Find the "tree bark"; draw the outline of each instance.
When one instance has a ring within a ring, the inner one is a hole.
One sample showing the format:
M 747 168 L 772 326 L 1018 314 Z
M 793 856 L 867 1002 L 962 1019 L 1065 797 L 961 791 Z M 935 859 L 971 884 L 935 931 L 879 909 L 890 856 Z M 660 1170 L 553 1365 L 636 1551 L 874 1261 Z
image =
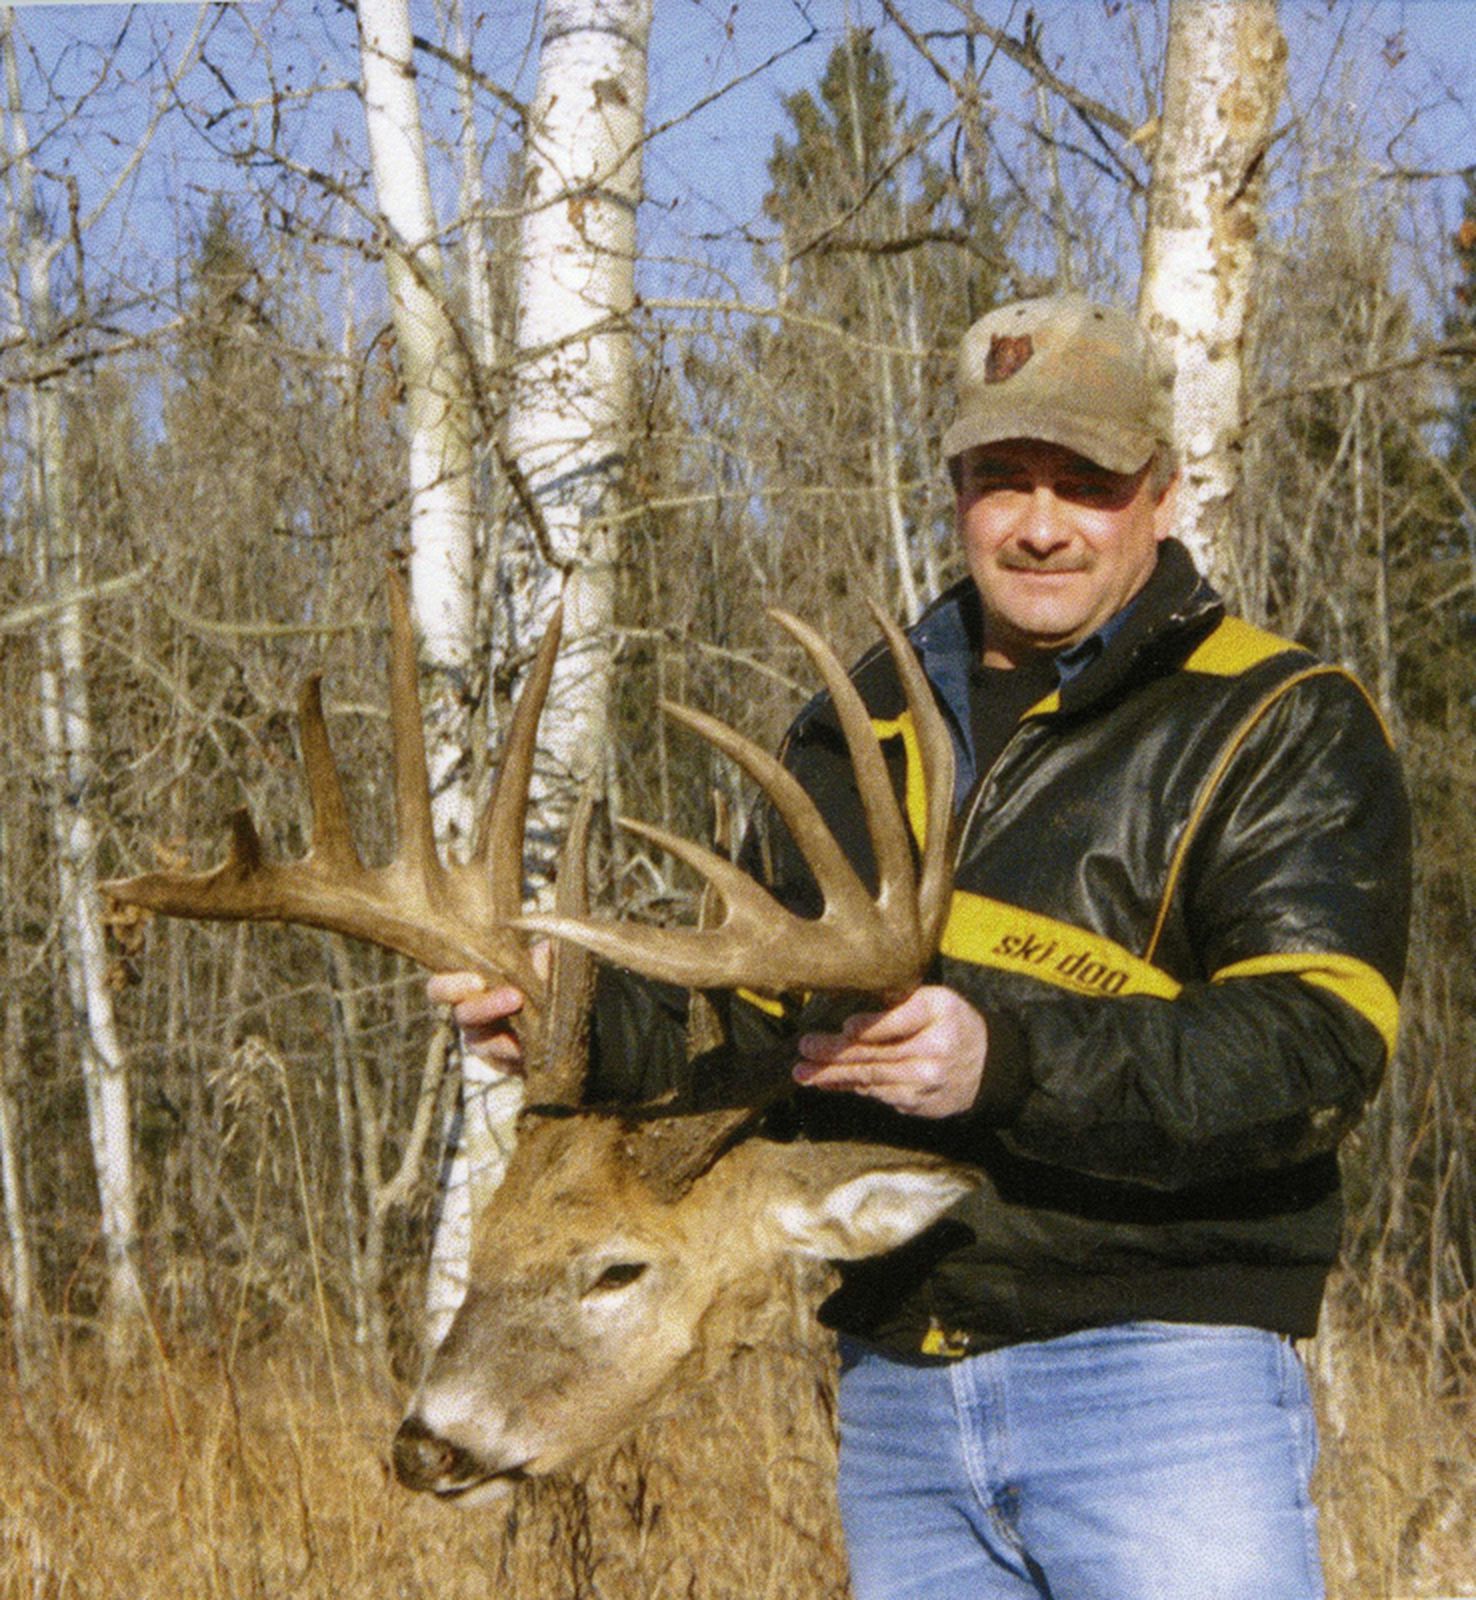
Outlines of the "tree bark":
M 604 762 L 610 686 L 616 540 L 607 518 L 618 494 L 630 432 L 635 386 L 629 317 L 634 302 L 634 270 L 651 0 L 550 0 L 546 7 L 536 94 L 530 113 L 524 161 L 516 334 L 517 375 L 507 446 L 530 495 L 527 522 L 508 567 L 510 642 L 518 659 L 528 651 L 560 589 L 565 603 L 564 643 L 545 714 L 543 738 L 547 759 L 535 797 L 542 832 L 556 836 L 578 788 Z
M 459 843 L 468 833 L 471 799 L 464 777 L 469 738 L 467 713 L 475 658 L 475 518 L 472 469 L 473 382 L 467 352 L 448 310 L 448 289 L 431 190 L 412 57 L 413 47 L 407 0 L 360 0 L 357 10 L 363 95 L 375 195 L 384 230 L 385 267 L 405 396 L 410 477 L 410 588 L 425 677 L 427 747 L 438 834 Z
M 94 774 L 92 718 L 83 644 L 81 555 L 66 504 L 66 469 L 58 394 L 43 380 L 27 390 L 28 484 L 33 563 L 38 594 L 72 596 L 40 631 L 40 714 L 56 869 L 65 987 L 76 1029 L 100 1208 L 100 1229 L 106 1261 L 105 1330 L 110 1357 L 121 1360 L 131 1349 L 146 1306 L 137 1266 L 138 1239 L 132 1117 L 126 1063 L 112 1003 L 96 869 L 96 838 L 88 808 Z M 24 276 L 25 291 L 11 291 L 13 319 L 38 354 L 47 348 L 55 323 L 49 276 L 60 246 L 43 234 L 19 89 L 12 30 L 7 18 L 1 33 L 13 177 L 10 256 Z
M 1176 532 L 1210 576 L 1223 584 L 1230 570 L 1228 536 L 1240 469 L 1245 325 L 1261 223 L 1264 166 L 1285 81 L 1286 44 L 1277 22 L 1275 0 L 1174 0 L 1170 10 L 1161 124 L 1155 157 L 1138 313 L 1176 358 L 1175 431 L 1183 468 Z

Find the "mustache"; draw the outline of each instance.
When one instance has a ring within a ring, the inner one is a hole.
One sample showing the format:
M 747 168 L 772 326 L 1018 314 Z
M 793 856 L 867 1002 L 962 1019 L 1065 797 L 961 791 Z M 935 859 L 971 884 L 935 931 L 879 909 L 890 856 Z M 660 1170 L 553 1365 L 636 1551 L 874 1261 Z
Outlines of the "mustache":
M 1073 573 L 1088 571 L 1089 561 L 1081 552 L 1065 551 L 1048 552 L 1038 556 L 1027 549 L 1007 547 L 998 552 L 997 563 L 1004 570 L 1037 573 Z

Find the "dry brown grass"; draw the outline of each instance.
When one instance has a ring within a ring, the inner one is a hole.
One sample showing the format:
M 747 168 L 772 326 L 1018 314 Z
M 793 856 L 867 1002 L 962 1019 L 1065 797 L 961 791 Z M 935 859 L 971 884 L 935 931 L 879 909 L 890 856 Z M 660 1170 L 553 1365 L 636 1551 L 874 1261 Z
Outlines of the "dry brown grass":
M 153 1355 L 116 1374 L 90 1352 L 70 1356 L 43 1390 L 23 1402 L 9 1377 L 0 1404 L 0 1593 L 7 1600 L 245 1600 L 519 1596 L 547 1600 L 600 1595 L 615 1600 L 750 1600 L 764 1596 L 843 1600 L 845 1584 L 832 1491 L 833 1459 L 825 1368 L 806 1350 L 749 1355 L 672 1417 L 652 1424 L 583 1479 L 526 1489 L 500 1506 L 467 1511 L 406 1492 L 391 1479 L 386 1455 L 401 1403 L 394 1384 L 356 1371 L 351 1359 L 281 1337 L 233 1362 L 189 1352 Z
M 832 1486 L 834 1465 L 827 1362 L 812 1348 L 752 1353 L 673 1416 L 651 1425 L 582 1480 L 528 1488 L 498 1507 L 467 1511 L 404 1492 L 391 1480 L 386 1453 L 402 1397 L 393 1381 L 356 1370 L 352 1356 L 286 1332 L 233 1360 L 194 1351 L 154 1352 L 117 1374 L 88 1349 L 67 1356 L 48 1385 L 24 1404 L 7 1376 L 0 1405 L 0 1600 L 317 1600 L 456 1600 L 493 1594 L 529 1600 L 756 1600 L 846 1600 Z M 1476 1594 L 1476 1470 L 1471 1463 L 1471 1407 L 1456 1399 L 1430 1399 L 1421 1372 L 1370 1338 L 1347 1335 L 1318 1361 L 1339 1392 L 1323 1396 L 1326 1430 L 1319 1486 L 1331 1600 L 1396 1600 Z
M 1456 1367 L 1433 1372 L 1416 1321 L 1349 1317 L 1335 1284 L 1322 1340 L 1310 1353 L 1321 1423 L 1321 1462 L 1315 1486 L 1322 1513 L 1323 1550 L 1331 1600 L 1432 1600 L 1436 1597 L 1476 1597 L 1476 1402 L 1469 1351 Z

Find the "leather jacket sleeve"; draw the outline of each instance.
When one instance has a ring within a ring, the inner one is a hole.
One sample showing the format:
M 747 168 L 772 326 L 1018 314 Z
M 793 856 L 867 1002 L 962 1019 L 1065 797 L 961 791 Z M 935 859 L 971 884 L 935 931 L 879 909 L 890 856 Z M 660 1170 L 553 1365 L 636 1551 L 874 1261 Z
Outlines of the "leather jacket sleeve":
M 993 1035 L 984 1089 L 973 1113 L 1021 1154 L 1102 1176 L 1180 1188 L 1249 1170 L 1288 1165 L 1336 1147 L 1376 1088 L 1392 1042 L 1409 912 L 1409 814 L 1398 766 L 1376 717 L 1351 679 L 1329 673 L 1293 687 L 1237 753 L 1188 850 L 1173 917 L 1185 981 L 1176 997 L 1092 998 L 1054 992 L 991 1008 L 986 985 L 966 973 L 949 974 L 967 996 L 977 992 Z

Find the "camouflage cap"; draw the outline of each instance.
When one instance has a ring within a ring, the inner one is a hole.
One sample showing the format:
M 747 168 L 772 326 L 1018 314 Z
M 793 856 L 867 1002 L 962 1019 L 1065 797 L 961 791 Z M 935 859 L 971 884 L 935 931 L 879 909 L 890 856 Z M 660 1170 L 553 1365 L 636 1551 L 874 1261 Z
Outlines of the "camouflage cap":
M 990 311 L 970 328 L 960 344 L 956 373 L 957 413 L 943 440 L 944 455 L 950 459 L 975 446 L 1012 438 L 1038 439 L 1063 446 L 1112 471 L 1130 474 L 1142 468 L 1159 446 L 1172 443 L 1172 363 L 1132 315 L 1074 294 L 1025 300 Z

